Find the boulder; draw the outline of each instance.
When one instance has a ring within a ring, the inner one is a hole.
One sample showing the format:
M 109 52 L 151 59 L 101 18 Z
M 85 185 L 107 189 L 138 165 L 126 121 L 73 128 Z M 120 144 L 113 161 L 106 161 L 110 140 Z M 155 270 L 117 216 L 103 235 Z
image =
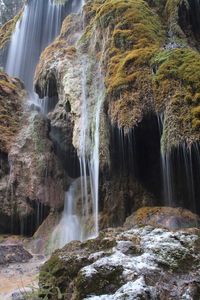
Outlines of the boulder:
M 199 230 L 194 230 L 190 232 L 186 230 L 172 231 L 162 228 L 158 228 L 151 226 L 140 227 L 108 229 L 101 232 L 98 238 L 83 243 L 77 242 L 72 242 L 61 249 L 54 252 L 50 259 L 42 266 L 39 279 L 40 292 L 41 296 L 48 296 L 49 299 L 59 299 L 58 295 L 62 295 L 63 299 L 74 299 L 78 300 L 85 299 L 108 299 L 112 300 L 129 298 L 134 299 L 187 299 L 188 296 L 192 299 L 197 299 L 200 287 L 199 266 Z
M 157 226 L 168 229 L 169 230 L 176 230 L 186 228 L 192 228 L 196 227 L 199 228 L 200 224 L 200 220 L 199 216 L 186 209 L 181 208 L 163 207 L 144 207 L 138 210 L 126 219 L 125 225 L 127 228 L 131 228 L 131 227 L 136 225 L 140 226 L 144 226 L 148 225 L 153 226 Z
M 17 263 L 28 262 L 32 257 L 32 256 L 27 250 L 26 251 L 22 245 L 6 245 L 0 244 L 0 265 L 4 265 L 12 263 Z

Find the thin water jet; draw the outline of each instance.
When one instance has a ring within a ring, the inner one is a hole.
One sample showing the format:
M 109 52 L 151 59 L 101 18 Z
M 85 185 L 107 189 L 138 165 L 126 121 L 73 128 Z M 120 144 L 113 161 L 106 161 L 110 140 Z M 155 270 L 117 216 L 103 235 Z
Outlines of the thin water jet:
M 163 192 L 164 204 L 170 206 L 178 206 L 186 208 L 196 213 L 200 213 L 200 207 L 198 197 L 200 191 L 199 184 L 200 172 L 199 145 L 198 143 L 191 144 L 193 145 L 182 144 L 174 148 L 167 152 L 162 153 L 163 182 L 164 188 Z

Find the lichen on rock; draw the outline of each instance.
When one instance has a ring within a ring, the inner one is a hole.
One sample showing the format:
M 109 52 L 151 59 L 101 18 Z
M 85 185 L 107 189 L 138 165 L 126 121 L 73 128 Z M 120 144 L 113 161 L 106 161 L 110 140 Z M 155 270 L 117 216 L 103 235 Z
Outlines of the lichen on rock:
M 64 299 L 120 299 L 126 295 L 135 299 L 138 297 L 144 297 L 148 295 L 151 299 L 162 297 L 170 298 L 172 295 L 176 295 L 176 299 L 181 299 L 186 293 L 194 298 L 198 294 L 199 285 L 198 280 L 199 276 L 198 271 L 198 251 L 196 246 L 199 239 L 199 230 L 197 229 L 190 232 L 186 230 L 172 231 L 165 229 L 148 226 L 141 227 L 124 228 L 108 229 L 101 232 L 98 238 L 84 243 L 72 242 L 64 247 L 63 249 L 57 250 L 41 269 L 40 278 L 40 289 L 44 296 L 46 291 L 50 300 L 55 298 L 59 289 Z M 194 284 L 197 289 L 190 289 Z M 175 283 L 179 283 L 178 288 Z

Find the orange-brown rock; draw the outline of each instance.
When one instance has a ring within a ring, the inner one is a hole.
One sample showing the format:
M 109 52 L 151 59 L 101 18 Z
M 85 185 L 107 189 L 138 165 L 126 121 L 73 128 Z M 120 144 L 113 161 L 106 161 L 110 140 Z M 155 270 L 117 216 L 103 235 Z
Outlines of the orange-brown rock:
M 22 115 L 25 95 L 25 91 L 21 82 L 17 79 L 9 77 L 1 71 L 0 74 L 0 152 L 8 153 L 19 129 Z
M 143 226 L 147 225 L 160 227 L 170 229 L 168 230 L 173 230 L 185 228 L 199 227 L 200 225 L 200 220 L 199 216 L 186 209 L 181 208 L 165 207 L 143 207 L 128 217 L 125 223 L 125 226 L 130 227 L 135 226 L 133 225 Z

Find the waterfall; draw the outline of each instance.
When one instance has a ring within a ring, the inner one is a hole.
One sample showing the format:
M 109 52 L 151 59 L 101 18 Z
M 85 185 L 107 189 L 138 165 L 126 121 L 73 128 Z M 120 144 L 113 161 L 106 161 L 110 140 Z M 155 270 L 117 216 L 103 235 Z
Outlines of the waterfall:
M 81 195 L 80 194 L 80 182 L 77 178 L 71 185 L 68 191 L 67 193 L 66 191 L 65 197 L 64 210 L 62 214 L 62 217 L 58 225 L 53 232 L 52 235 L 50 247 L 50 252 L 55 249 L 63 246 L 71 241 L 76 240 L 80 240 L 81 232 L 81 221 L 79 217 L 78 216 L 77 208 L 78 208 Z
M 95 102 L 93 106 L 93 112 L 91 109 L 92 104 L 88 97 L 89 92 L 87 89 L 87 67 L 89 64 L 87 60 L 83 59 L 82 66 L 82 86 L 81 109 L 81 120 L 80 124 L 81 128 L 80 135 L 80 150 L 78 154 L 79 155 L 81 176 L 82 204 L 82 216 L 84 220 L 84 224 L 86 224 L 90 221 L 92 229 L 87 232 L 87 230 L 83 228 L 82 237 L 83 240 L 98 235 L 98 193 L 99 171 L 99 132 L 100 114 L 102 103 L 104 96 L 104 88 L 102 82 L 104 81 L 100 78 L 95 82 L 94 86 L 95 92 L 94 96 Z M 91 217 L 92 215 L 92 220 L 89 220 Z
M 162 189 L 163 187 L 162 197 L 165 205 L 170 206 L 174 206 L 175 202 L 175 196 L 174 183 L 173 185 L 174 180 L 173 163 L 171 157 L 172 157 L 172 153 L 165 151 L 164 151 L 161 146 L 160 151 L 160 156 L 162 175 Z M 164 115 L 164 113 L 157 114 L 158 127 L 159 127 L 160 140 L 162 140 L 164 124 L 165 118 L 164 120 Z
M 163 193 L 162 197 L 164 205 L 169 206 L 178 206 L 188 208 L 194 212 L 198 213 L 200 208 L 198 199 L 199 191 L 199 183 L 200 173 L 199 144 L 196 142 L 192 144 L 183 143 L 171 148 L 172 149 L 166 150 L 161 148 L 161 155 L 162 177 L 162 181 Z M 158 116 L 158 123 L 160 131 L 160 137 L 162 141 L 164 122 L 164 118 L 163 114 Z
M 84 240 L 98 236 L 98 230 L 99 166 L 99 141 L 100 119 L 101 112 L 104 95 L 104 86 L 100 68 L 101 62 L 97 64 L 96 77 L 93 81 L 92 86 L 92 96 L 87 96 L 91 93 L 88 86 L 87 77 L 90 71 L 88 70 L 90 63 L 84 56 L 82 63 L 82 87 L 80 103 L 80 143 L 78 153 L 80 164 L 80 178 L 75 180 L 71 185 L 65 195 L 65 200 L 64 209 L 60 223 L 54 231 L 52 238 L 54 244 L 51 248 L 60 247 L 72 240 Z M 6 70 L 9 75 L 18 77 L 24 82 L 25 86 L 29 93 L 29 100 L 38 105 L 39 101 L 38 97 L 33 91 L 33 80 L 35 69 L 41 53 L 53 40 L 59 33 L 63 18 L 68 14 L 72 12 L 78 12 L 84 4 L 84 0 L 68 1 L 60 5 L 61 1 L 45 0 L 29 0 L 25 6 L 22 17 L 17 23 L 11 41 L 6 66 Z M 49 102 L 56 99 L 51 99 L 45 98 L 43 102 L 45 104 L 41 111 L 47 115 L 49 105 L 54 106 Z
M 15 30 L 12 36 L 5 69 L 8 74 L 19 78 L 24 82 L 26 88 L 29 92 L 30 101 L 38 105 L 39 103 L 37 95 L 33 91 L 33 83 L 34 73 L 41 53 L 55 38 L 59 34 L 63 19 L 69 13 L 78 11 L 80 8 L 80 0 L 64 2 L 63 4 L 57 4 L 52 1 L 54 0 L 29 0 L 25 6 L 22 18 L 17 22 Z M 44 104 L 49 100 L 45 99 Z M 45 114 L 46 110 L 44 110 Z
M 79 155 L 81 175 L 82 203 L 82 215 L 84 219 L 84 224 L 87 224 L 89 220 L 91 223 L 89 232 L 85 228 L 82 233 L 82 239 L 88 239 L 86 238 L 96 237 L 98 234 L 98 201 L 99 173 L 99 138 L 100 116 L 102 104 L 104 97 L 104 89 L 103 80 L 101 77 L 101 70 L 98 70 L 97 79 L 94 84 L 94 97 L 95 103 L 91 103 L 88 98 L 87 83 L 87 67 L 89 64 L 84 58 L 82 65 L 83 65 L 82 76 L 81 120 L 80 145 L 80 150 L 78 154 Z M 93 111 L 91 111 L 91 107 L 93 107 Z
M 99 188 L 99 155 L 100 143 L 99 139 L 100 135 L 100 121 L 103 99 L 104 101 L 104 88 L 103 79 L 101 76 L 101 72 L 98 68 L 96 75 L 96 79 L 92 86 L 94 93 L 92 97 L 89 97 L 89 87 L 87 83 L 87 76 L 91 73 L 88 73 L 89 62 L 85 57 L 82 61 L 82 95 L 80 100 L 81 104 L 80 111 L 80 122 L 79 145 L 78 153 L 80 165 L 80 178 L 74 180 L 66 194 L 63 214 L 60 222 L 53 232 L 51 240 L 50 251 L 63 246 L 73 240 L 83 241 L 97 236 L 99 231 L 98 216 Z
M 174 185 L 173 186 L 174 179 L 174 175 L 172 167 L 172 162 L 170 153 L 161 153 L 162 170 L 163 178 L 163 199 L 165 204 L 169 206 L 173 206 L 175 202 Z
M 197 203 L 198 191 L 197 185 L 198 179 L 200 174 L 194 170 L 199 170 L 200 166 L 199 153 L 199 148 L 198 144 L 190 145 L 184 143 L 167 152 L 162 153 L 163 184 L 163 190 L 164 201 L 165 205 L 172 206 L 178 206 L 185 207 L 197 213 Z

